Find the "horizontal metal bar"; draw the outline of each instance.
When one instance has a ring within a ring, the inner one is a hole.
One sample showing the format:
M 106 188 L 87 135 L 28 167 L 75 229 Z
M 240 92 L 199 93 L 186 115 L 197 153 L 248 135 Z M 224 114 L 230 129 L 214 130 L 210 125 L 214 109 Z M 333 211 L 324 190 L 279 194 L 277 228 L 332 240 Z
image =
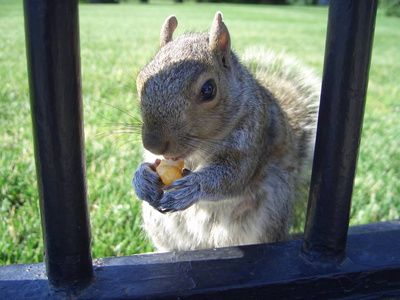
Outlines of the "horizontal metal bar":
M 324 70 L 318 126 L 308 208 L 304 242 L 302 246 L 303 252 L 312 260 L 339 260 L 343 258 L 346 242 L 355 172 L 362 127 L 374 30 L 377 5 L 377 0 L 330 0 Z
M 90 226 L 88 213 L 84 151 L 83 112 L 82 108 L 78 16 L 78 2 L 69 0 L 24 0 L 25 24 L 30 97 L 34 136 L 35 155 L 45 253 L 48 278 L 52 284 L 73 286 L 87 283 L 93 276 L 90 246 Z
M 350 229 L 346 259 L 340 264 L 311 263 L 299 254 L 300 240 L 276 243 L 205 250 L 139 255 L 94 260 L 96 280 L 91 285 L 74 296 L 74 299 L 292 299 L 315 299 L 380 298 L 385 296 L 400 297 L 400 221 L 367 225 Z M 44 275 L 45 269 L 42 263 L 32 265 L 19 265 L 0 267 L 0 299 L 23 299 L 27 295 L 39 299 L 54 299 L 65 294 L 50 287 Z

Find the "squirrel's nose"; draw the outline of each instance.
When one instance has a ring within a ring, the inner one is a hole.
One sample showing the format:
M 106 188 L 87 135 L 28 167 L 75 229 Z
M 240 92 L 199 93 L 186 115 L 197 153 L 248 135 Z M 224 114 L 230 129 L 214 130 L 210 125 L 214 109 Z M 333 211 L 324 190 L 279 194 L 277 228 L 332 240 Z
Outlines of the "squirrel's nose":
M 144 147 L 148 150 L 154 154 L 159 155 L 160 155 L 164 154 L 167 150 L 169 146 L 169 142 L 166 138 L 159 134 L 153 133 L 146 133 L 142 135 L 142 139 Z

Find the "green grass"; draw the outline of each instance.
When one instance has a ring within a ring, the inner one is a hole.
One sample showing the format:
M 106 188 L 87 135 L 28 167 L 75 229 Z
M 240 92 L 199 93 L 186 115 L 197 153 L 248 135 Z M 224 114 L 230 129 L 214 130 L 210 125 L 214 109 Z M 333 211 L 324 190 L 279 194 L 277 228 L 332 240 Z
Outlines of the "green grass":
M 189 30 L 196 31 L 208 30 L 215 11 L 221 10 L 231 34 L 233 47 L 240 55 L 248 45 L 263 46 L 279 51 L 283 49 L 291 55 L 297 56 L 321 75 L 326 31 L 327 9 L 318 7 L 287 7 L 185 3 L 181 5 L 171 2 L 155 3 L 151 1 L 149 5 L 134 3 L 115 5 L 80 5 L 80 29 L 83 95 L 85 112 L 86 154 L 89 203 L 93 239 L 92 248 L 94 257 L 102 257 L 133 254 L 153 250 L 141 230 L 140 202 L 136 198 L 130 183 L 132 174 L 141 160 L 139 135 L 110 133 L 115 127 L 112 122 L 133 122 L 126 113 L 111 106 L 116 106 L 127 112 L 138 115 L 134 83 L 136 75 L 157 50 L 159 31 L 165 17 L 171 14 L 176 14 L 180 23 L 176 35 Z M 1 143 L 0 160 L 0 230 L 2 237 L 0 244 L 0 264 L 23 263 L 43 261 L 40 221 L 32 139 L 25 48 L 23 11 L 21 1 L 0 1 L 0 139 Z M 399 86 L 400 70 L 400 19 L 386 17 L 379 11 L 377 22 L 367 104 L 351 216 L 351 225 L 399 218 L 400 204 L 400 161 L 399 145 L 400 137 L 400 90 Z M 299 221 L 296 230 L 302 230 L 304 221 Z M 304 212 L 298 211 L 300 217 Z

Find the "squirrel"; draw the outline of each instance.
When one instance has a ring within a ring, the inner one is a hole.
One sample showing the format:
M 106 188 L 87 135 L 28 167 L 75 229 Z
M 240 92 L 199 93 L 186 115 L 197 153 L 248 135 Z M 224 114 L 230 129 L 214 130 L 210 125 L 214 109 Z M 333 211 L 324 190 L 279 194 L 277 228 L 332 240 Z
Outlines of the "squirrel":
M 215 16 L 209 33 L 186 33 L 173 40 L 173 35 L 178 23 L 175 16 L 168 17 L 162 26 L 159 52 L 139 73 L 136 82 L 138 99 L 140 104 L 142 121 L 142 139 L 148 161 L 140 164 L 134 174 L 132 182 L 138 198 L 142 200 L 143 226 L 158 251 L 178 251 L 280 241 L 288 238 L 296 198 L 309 179 L 314 146 L 319 95 L 319 82 L 307 68 L 302 68 L 294 59 L 264 51 L 251 51 L 244 55 L 245 68 L 231 48 L 231 38 L 220 11 Z M 166 189 L 155 171 L 157 165 L 156 156 L 185 160 L 184 176 Z

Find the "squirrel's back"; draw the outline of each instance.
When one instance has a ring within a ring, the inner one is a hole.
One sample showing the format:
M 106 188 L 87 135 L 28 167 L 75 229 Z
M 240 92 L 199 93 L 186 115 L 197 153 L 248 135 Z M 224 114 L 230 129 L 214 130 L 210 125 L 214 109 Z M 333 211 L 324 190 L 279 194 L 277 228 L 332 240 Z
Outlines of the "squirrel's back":
M 319 100 L 321 83 L 312 70 L 304 65 L 297 59 L 283 52 L 279 53 L 260 47 L 247 47 L 242 57 L 242 61 L 248 68 L 258 81 L 262 83 L 275 97 L 286 114 L 295 136 L 298 143 L 299 158 L 300 164 L 300 174 L 299 178 L 300 184 L 307 185 L 310 175 L 314 149 L 317 122 L 319 106 Z

